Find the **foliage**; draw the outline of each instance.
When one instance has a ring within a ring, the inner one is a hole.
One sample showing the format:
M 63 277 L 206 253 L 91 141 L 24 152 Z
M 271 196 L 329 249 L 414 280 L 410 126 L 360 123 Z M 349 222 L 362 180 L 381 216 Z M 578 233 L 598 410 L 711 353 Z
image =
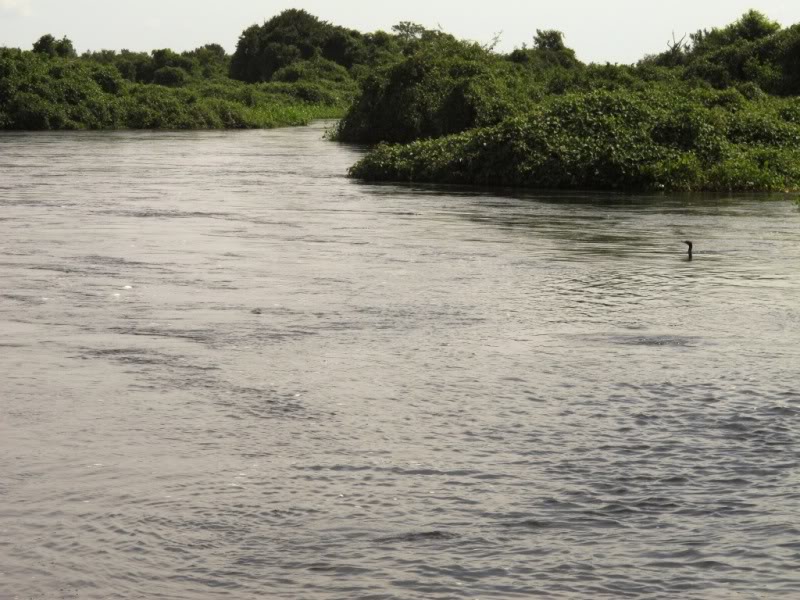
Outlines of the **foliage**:
M 776 99 L 755 102 L 708 90 L 676 90 L 661 84 L 641 92 L 588 92 L 550 98 L 527 115 L 508 119 L 500 124 L 434 140 L 423 140 L 405 145 L 380 145 L 350 170 L 352 175 L 361 179 L 558 188 L 709 190 L 777 190 L 800 189 L 800 126 L 780 117 L 787 105 Z
M 335 26 L 323 21 L 303 10 L 291 9 L 283 12 L 261 25 L 252 25 L 241 34 L 230 65 L 230 77 L 247 82 L 259 82 L 270 81 L 277 72 L 299 61 L 320 57 L 349 69 L 359 65 L 375 64 L 376 59 L 387 60 L 386 54 L 394 55 L 400 53 L 400 43 L 388 44 L 386 36 L 364 35 L 357 31 Z
M 648 58 L 643 62 L 672 67 L 683 67 L 686 80 L 700 79 L 720 89 L 743 84 L 752 84 L 772 94 L 787 95 L 800 95 L 800 24 L 784 29 L 757 11 L 750 10 L 737 21 L 725 27 L 699 31 L 691 36 L 691 42 L 673 44 L 667 52 Z
M 339 140 L 368 143 L 382 141 L 405 142 L 455 133 L 471 128 L 495 124 L 508 115 L 528 110 L 539 91 L 534 80 L 525 76 L 523 68 L 487 51 L 479 45 L 455 40 L 450 36 L 432 33 L 423 37 L 405 58 L 382 69 L 376 69 L 362 82 L 360 95 L 343 120 L 336 135 Z
M 72 43 L 67 37 L 57 40 L 52 35 L 46 34 L 34 43 L 33 48 L 33 52 L 53 57 L 57 56 L 66 58 L 71 57 L 75 57 L 76 53 Z
M 175 129 L 268 127 L 303 124 L 314 118 L 340 116 L 355 92 L 355 84 L 338 65 L 311 64 L 306 67 L 298 66 L 296 76 L 281 82 L 251 85 L 228 79 L 220 67 L 228 62 L 222 47 L 208 45 L 191 52 L 179 54 L 165 49 L 150 54 L 106 51 L 87 54 L 80 58 L 64 58 L 48 52 L 27 52 L 11 49 L 0 49 L 0 129 L 91 129 L 134 128 Z
M 710 190 L 784 190 L 800 188 L 800 105 L 796 96 L 800 91 L 800 25 L 785 29 L 753 10 L 728 27 L 693 34 L 689 42 L 673 39 L 667 52 L 632 65 L 582 65 L 557 30 L 537 30 L 532 48 L 523 47 L 502 58 L 483 48 L 455 41 L 420 42 L 403 60 L 373 74 L 362 83 L 362 92 L 342 122 L 338 136 L 341 140 L 382 142 L 350 171 L 352 176 L 365 179 L 558 188 Z M 498 68 L 501 61 L 516 68 Z
M 156 83 L 173 86 L 180 85 L 194 79 L 205 79 L 225 77 L 228 69 L 229 59 L 222 47 L 216 44 L 207 44 L 189 52 L 177 53 L 169 49 L 161 49 L 148 53 L 123 50 L 118 53 L 112 50 L 105 50 L 83 53 L 81 60 L 114 66 L 124 78 L 133 83 Z M 183 73 L 179 74 L 173 69 L 180 69 Z
M 414 22 L 402 21 L 392 27 L 392 31 L 399 37 L 402 42 L 407 43 L 420 39 L 426 33 L 426 28 L 423 26 Z
M 189 76 L 185 70 L 179 67 L 165 66 L 156 70 L 153 75 L 153 83 L 169 87 L 180 87 L 186 84 Z
M 509 59 L 514 62 L 525 65 L 532 69 L 541 71 L 554 68 L 575 69 L 583 66 L 577 58 L 574 51 L 565 45 L 562 32 L 554 30 L 537 30 L 533 48 L 516 49 L 509 55 Z
M 49 58 L 48 54 L 0 51 L 0 71 L 3 75 L 0 79 L 0 128 L 15 129 L 64 129 L 113 127 L 119 124 L 120 108 L 117 96 L 105 90 L 113 90 L 118 82 L 114 73 L 104 66 L 85 64 L 72 60 L 57 58 Z

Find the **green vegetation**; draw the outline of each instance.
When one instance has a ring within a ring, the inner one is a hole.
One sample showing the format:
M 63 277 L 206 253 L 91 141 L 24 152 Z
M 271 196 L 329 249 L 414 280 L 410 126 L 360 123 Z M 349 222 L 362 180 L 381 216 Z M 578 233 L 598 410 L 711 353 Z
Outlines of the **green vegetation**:
M 360 179 L 558 188 L 698 190 L 799 190 L 800 178 L 800 24 L 784 28 L 752 10 L 727 27 L 698 32 L 668 45 L 666 52 L 644 58 L 635 65 L 583 64 L 556 30 L 537 30 L 531 44 L 507 54 L 405 21 L 388 32 L 363 33 L 324 22 L 302 10 L 287 10 L 262 24 L 245 28 L 231 57 L 216 43 L 180 53 L 165 48 L 148 53 L 103 51 L 77 55 L 70 39 L 43 35 L 29 51 L 0 48 L 0 129 L 243 128 L 304 124 L 317 117 L 342 117 L 333 137 L 341 141 L 374 144 L 372 151 L 350 171 Z
M 234 70 L 232 60 L 220 45 L 210 44 L 189 52 L 177 53 L 166 48 L 149 53 L 104 51 L 86 53 L 78 57 L 70 39 L 45 35 L 34 44 L 31 52 L 0 47 L 0 129 L 32 130 L 55 129 L 186 129 L 255 128 L 306 124 L 316 118 L 334 118 L 342 116 L 359 88 L 355 79 L 347 69 L 315 52 L 284 65 L 251 84 L 228 76 Z
M 406 54 L 403 60 L 371 74 L 339 128 L 338 139 L 380 144 L 351 169 L 351 176 L 372 181 L 405 181 L 558 188 L 688 190 L 800 190 L 800 24 L 784 29 L 752 10 L 731 26 L 693 34 L 689 43 L 675 41 L 663 54 L 647 57 L 634 66 L 580 64 L 557 31 L 538 31 L 532 48 L 523 47 L 507 55 L 494 54 L 490 49 L 438 37 Z
M 360 95 L 340 125 L 337 135 L 340 140 L 365 143 L 388 142 L 409 142 L 417 139 L 438 137 L 472 128 L 496 124 L 510 114 L 521 113 L 532 108 L 536 99 L 542 95 L 524 69 L 476 44 L 457 41 L 449 35 L 425 31 L 419 33 L 418 43 L 400 60 L 374 70 L 362 82 Z
M 402 38 L 384 33 L 365 34 L 326 23 L 303 10 L 289 9 L 260 26 L 254 25 L 245 30 L 241 35 L 230 65 L 230 74 L 232 78 L 251 83 L 269 81 L 284 68 L 299 62 L 320 58 L 350 70 L 375 66 L 390 61 L 399 54 L 404 46 Z
M 785 29 L 756 11 L 749 11 L 738 21 L 724 28 L 698 32 L 690 36 L 691 41 L 687 44 L 675 42 L 666 53 L 645 59 L 653 63 L 671 67 L 684 67 L 683 75 L 686 80 L 696 79 L 705 81 L 717 88 L 723 88 L 742 83 L 749 84 L 770 94 L 785 95 L 800 95 L 800 23 Z
M 282 82 L 248 85 L 228 79 L 193 77 L 180 67 L 166 66 L 152 69 L 153 83 L 137 83 L 124 78 L 114 64 L 85 59 L 72 59 L 13 50 L 0 50 L 0 129 L 36 130 L 51 129 L 100 129 L 123 128 L 172 129 L 268 127 L 305 124 L 314 118 L 339 116 L 353 93 L 353 86 L 334 82 L 309 82 L 301 77 L 291 83 Z
M 380 145 L 352 169 L 352 175 L 368 180 L 410 181 L 555 188 L 719 190 L 789 190 L 800 185 L 800 125 L 786 121 L 779 115 L 797 108 L 797 101 L 747 101 L 739 92 L 697 89 L 685 94 L 657 86 L 643 91 L 573 93 L 549 98 L 527 114 L 504 120 L 499 124 L 433 140 L 423 140 L 404 145 Z

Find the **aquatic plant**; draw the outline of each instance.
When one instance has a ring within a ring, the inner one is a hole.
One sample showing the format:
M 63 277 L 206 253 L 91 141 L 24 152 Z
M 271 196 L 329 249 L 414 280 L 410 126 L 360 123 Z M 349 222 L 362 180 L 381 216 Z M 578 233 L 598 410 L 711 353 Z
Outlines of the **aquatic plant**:
M 538 31 L 532 48 L 519 49 L 502 58 L 481 47 L 460 42 L 419 48 L 399 63 L 371 76 L 341 124 L 338 139 L 381 143 L 349 172 L 352 176 L 368 180 L 416 181 L 556 188 L 704 190 L 790 190 L 800 188 L 800 85 L 800 25 L 785 29 L 752 10 L 730 26 L 694 34 L 689 42 L 674 40 L 667 52 L 630 66 L 580 64 L 557 31 Z M 467 111 L 452 110 L 448 103 L 452 98 Z M 504 59 L 519 69 L 503 69 L 498 63 Z
M 753 102 L 738 98 L 733 102 L 721 92 L 706 90 L 689 93 L 656 87 L 643 92 L 597 92 L 570 94 L 549 99 L 525 115 L 507 119 L 499 124 L 433 140 L 421 140 L 405 145 L 381 144 L 351 169 L 351 176 L 367 180 L 383 180 L 555 188 L 709 190 L 800 190 L 800 126 L 780 118 L 781 100 Z

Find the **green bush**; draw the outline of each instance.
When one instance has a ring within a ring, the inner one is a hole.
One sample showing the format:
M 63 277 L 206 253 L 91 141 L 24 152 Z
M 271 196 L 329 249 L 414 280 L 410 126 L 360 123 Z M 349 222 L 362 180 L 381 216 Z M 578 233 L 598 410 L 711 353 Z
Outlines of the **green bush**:
M 574 51 L 565 45 L 562 32 L 553 30 L 537 30 L 533 48 L 524 47 L 513 51 L 508 58 L 513 62 L 524 65 L 532 70 L 543 71 L 555 68 L 568 70 L 577 69 L 584 65 L 577 59 Z
M 41 53 L 26 52 L 12 53 L 4 52 L 0 61 L 0 110 L 4 114 L 2 127 L 6 129 L 60 129 L 105 128 L 118 126 L 121 118 L 119 98 L 115 93 L 109 93 L 117 82 L 114 72 L 95 65 Z
M 187 72 L 183 69 L 179 67 L 165 66 L 155 70 L 153 77 L 153 83 L 168 87 L 181 87 L 185 85 L 189 77 Z
M 451 134 L 472 128 L 494 124 L 510 114 L 521 113 L 532 106 L 541 91 L 535 81 L 525 75 L 525 70 L 477 45 L 458 41 L 449 36 L 440 35 L 421 42 L 408 57 L 384 69 L 378 69 L 362 82 L 360 95 L 340 124 L 336 137 L 343 141 L 374 143 L 380 141 L 405 142 Z
M 315 118 L 340 117 L 357 90 L 357 84 L 343 67 L 319 57 L 287 68 L 286 81 L 258 84 L 248 84 L 230 79 L 225 74 L 228 58 L 221 46 L 210 44 L 182 55 L 166 49 L 145 53 L 102 51 L 66 58 L 45 50 L 58 42 L 51 36 L 40 43 L 39 53 L 0 48 L 0 129 L 96 129 L 127 128 L 163 129 L 247 128 L 304 124 Z
M 101 88 L 103 92 L 116 95 L 122 92 L 124 88 L 124 82 L 118 70 L 114 67 L 110 67 L 99 65 L 92 70 L 91 76 L 97 85 Z
M 785 29 L 758 12 L 751 10 L 744 14 L 740 19 L 726 27 L 699 31 L 691 37 L 691 43 L 674 45 L 665 53 L 644 60 L 649 63 L 685 68 L 685 79 L 700 79 L 719 89 L 746 84 L 754 84 L 756 88 L 773 94 L 794 95 L 800 93 L 800 24 Z
M 317 82 L 324 81 L 347 85 L 353 88 L 353 81 L 347 70 L 334 62 L 318 57 L 308 60 L 296 62 L 277 71 L 272 77 L 272 81 L 289 83 L 304 82 Z
M 524 117 L 511 118 L 494 127 L 477 129 L 461 134 L 403 145 L 380 145 L 351 169 L 351 175 L 362 179 L 555 188 L 710 190 L 783 190 L 800 188 L 800 143 L 790 141 L 798 128 L 776 117 L 753 122 L 754 106 L 738 112 L 704 106 L 697 98 L 656 88 L 641 93 L 619 92 L 595 92 L 550 99 Z

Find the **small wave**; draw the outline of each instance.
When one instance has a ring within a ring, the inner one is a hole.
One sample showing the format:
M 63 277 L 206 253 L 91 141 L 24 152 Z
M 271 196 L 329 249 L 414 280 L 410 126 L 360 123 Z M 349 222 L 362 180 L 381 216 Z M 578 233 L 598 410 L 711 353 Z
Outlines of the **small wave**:
M 379 538 L 377 541 L 384 543 L 411 543 L 431 541 L 442 541 L 455 539 L 461 537 L 457 534 L 438 530 L 413 532 Z

